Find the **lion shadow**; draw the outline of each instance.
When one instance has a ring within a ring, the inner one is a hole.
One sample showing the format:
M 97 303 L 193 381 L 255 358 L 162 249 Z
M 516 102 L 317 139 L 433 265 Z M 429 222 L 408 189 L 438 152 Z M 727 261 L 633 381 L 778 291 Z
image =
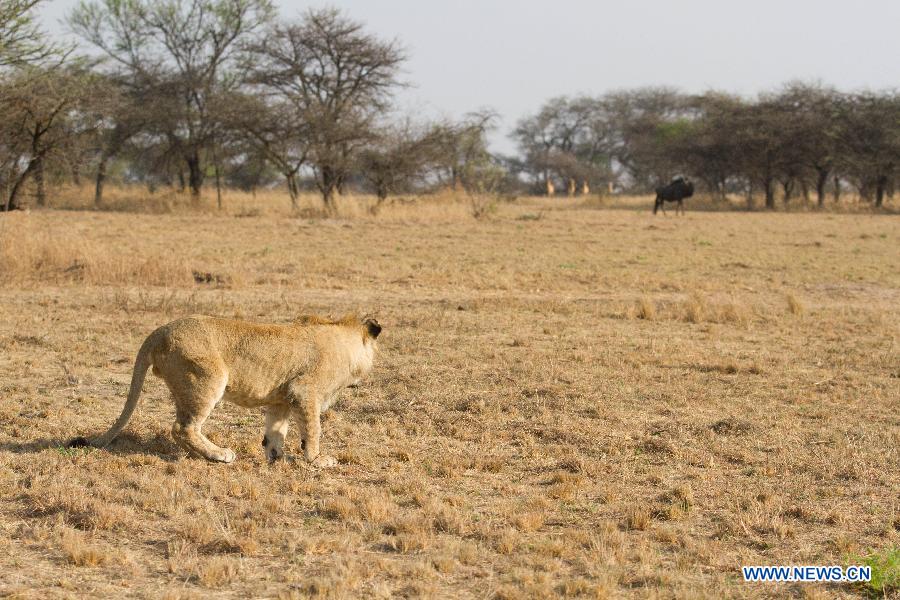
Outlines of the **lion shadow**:
M 100 451 L 122 456 L 135 455 L 143 455 L 154 456 L 166 462 L 175 462 L 185 453 L 166 434 L 158 433 L 149 437 L 143 437 L 123 431 L 111 444 L 104 448 L 84 447 L 77 448 L 69 447 L 72 438 L 42 438 L 19 442 L 6 442 L 0 443 L 0 452 L 9 452 L 15 454 L 31 454 L 38 453 L 48 450 L 54 450 L 64 455 L 76 455 Z

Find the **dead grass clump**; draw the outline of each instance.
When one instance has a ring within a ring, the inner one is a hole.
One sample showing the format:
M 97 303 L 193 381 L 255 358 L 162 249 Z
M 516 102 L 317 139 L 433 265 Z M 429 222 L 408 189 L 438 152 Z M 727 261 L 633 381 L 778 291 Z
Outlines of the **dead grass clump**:
M 629 311 L 626 315 L 631 319 L 653 320 L 656 319 L 657 313 L 656 304 L 649 298 L 641 297 Z
M 475 463 L 476 468 L 483 472 L 496 474 L 501 472 L 506 464 L 508 459 L 501 456 L 480 456 L 476 458 Z
M 693 323 L 699 323 L 703 322 L 708 310 L 706 302 L 704 298 L 697 294 L 693 294 L 685 303 L 685 321 Z
M 167 542 L 165 555 L 168 572 L 172 574 L 183 574 L 186 568 L 193 568 L 197 555 L 195 547 L 186 540 L 180 539 L 177 539 Z
M 366 496 L 360 500 L 357 507 L 357 511 L 361 518 L 366 522 L 377 524 L 383 523 L 390 519 L 395 513 L 396 506 L 392 500 L 385 494 L 373 494 Z M 340 508 L 346 510 L 345 505 Z
M 751 311 L 744 305 L 733 302 L 729 302 L 717 307 L 716 322 L 736 325 L 741 327 L 745 327 L 751 322 Z
M 639 446 L 640 449 L 651 454 L 674 455 L 676 450 L 674 444 L 668 440 L 657 435 L 653 435 L 645 437 Z
M 446 575 L 454 573 L 459 565 L 456 559 L 448 555 L 441 555 L 432 558 L 431 563 L 434 569 L 439 573 Z
M 409 533 L 401 533 L 391 538 L 388 544 L 390 548 L 397 552 L 404 554 L 408 554 L 423 551 L 428 547 L 429 542 L 429 538 L 423 534 Z
M 60 547 L 63 552 L 66 559 L 72 564 L 76 566 L 94 567 L 104 565 L 113 562 L 113 555 L 110 549 L 104 548 L 88 542 L 84 535 L 71 530 L 67 530 L 62 533 L 60 541 Z
M 735 301 L 725 302 L 712 302 L 696 291 L 680 304 L 681 310 L 681 320 L 694 324 L 707 323 L 728 324 L 746 327 L 751 321 L 751 312 L 748 307 Z
M 640 505 L 636 505 L 629 508 L 626 513 L 623 523 L 625 529 L 641 531 L 645 530 L 650 526 L 651 520 L 651 512 L 647 507 Z
M 318 513 L 326 518 L 335 520 L 346 521 L 354 519 L 357 515 L 357 510 L 356 506 L 352 500 L 345 496 L 336 496 L 319 501 L 318 508 Z
M 729 417 L 713 423 L 710 427 L 715 433 L 722 435 L 745 435 L 749 433 L 753 430 L 753 425 L 748 421 L 734 417 Z
M 240 560 L 227 557 L 212 557 L 199 564 L 197 570 L 197 577 L 201 584 L 209 588 L 217 588 L 234 581 L 238 578 L 240 571 Z
M 521 542 L 521 535 L 515 530 L 507 528 L 494 536 L 492 545 L 495 551 L 503 555 L 511 555 L 517 551 Z
M 545 519 L 544 514 L 540 512 L 525 512 L 516 516 L 512 519 L 512 523 L 520 532 L 530 532 L 538 530 L 544 525 Z
M 786 297 L 787 304 L 789 312 L 793 315 L 798 317 L 802 317 L 805 313 L 805 309 L 803 304 L 793 293 L 788 293 Z
M 190 517 L 187 521 L 182 530 L 183 535 L 188 539 L 200 545 L 206 545 L 212 543 L 217 537 L 217 532 L 212 525 L 207 519 Z
M 384 533 L 391 536 L 387 546 L 397 552 L 406 554 L 421 551 L 427 548 L 430 542 L 433 529 L 433 521 L 421 513 L 413 513 L 394 517 L 383 529 Z
M 446 506 L 439 506 L 430 511 L 433 515 L 433 526 L 435 531 L 461 536 L 467 535 L 470 530 L 470 524 L 469 520 L 464 513 L 457 509 Z
M 671 520 L 678 520 L 688 513 L 694 505 L 694 497 L 691 489 L 686 486 L 678 486 L 662 495 L 661 500 L 665 503 L 663 508 L 660 512 L 662 517 Z
M 460 477 L 470 465 L 471 463 L 469 458 L 455 455 L 448 455 L 438 461 L 433 470 L 434 474 L 441 478 L 450 479 L 454 479 Z

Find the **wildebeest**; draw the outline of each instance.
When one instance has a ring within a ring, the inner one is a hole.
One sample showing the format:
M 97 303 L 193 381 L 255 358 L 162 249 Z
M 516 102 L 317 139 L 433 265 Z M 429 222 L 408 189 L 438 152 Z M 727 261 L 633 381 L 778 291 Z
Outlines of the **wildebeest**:
M 668 185 L 657 187 L 656 192 L 655 204 L 653 210 L 654 215 L 661 207 L 665 215 L 664 201 L 677 202 L 676 213 L 677 215 L 679 208 L 684 215 L 683 199 L 692 196 L 694 191 L 693 183 L 686 179 L 680 176 L 673 179 Z

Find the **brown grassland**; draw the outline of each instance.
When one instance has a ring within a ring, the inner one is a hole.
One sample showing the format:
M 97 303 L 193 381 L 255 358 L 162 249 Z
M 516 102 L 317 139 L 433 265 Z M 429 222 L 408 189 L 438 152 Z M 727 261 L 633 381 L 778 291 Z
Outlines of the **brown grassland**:
M 267 206 L 287 202 L 228 193 L 224 211 L 179 209 L 159 200 L 157 214 L 52 209 L 0 216 L 0 595 L 18 597 L 369 597 L 522 598 L 563 596 L 688 598 L 861 597 L 872 590 L 849 584 L 745 584 L 738 567 L 751 564 L 852 564 L 900 543 L 900 223 L 896 215 L 708 212 L 652 217 L 647 197 L 618 208 L 574 201 L 521 200 L 501 204 L 476 221 L 465 200 L 397 201 L 375 215 L 346 199 L 339 219 L 312 218 L 312 202 L 297 216 Z M 200 313 L 282 322 L 302 313 L 336 314 L 372 311 L 385 327 L 375 372 L 359 389 L 348 390 L 324 422 L 323 448 L 342 463 L 332 470 L 309 471 L 300 460 L 267 465 L 260 444 L 263 420 L 258 413 L 223 404 L 211 415 L 206 434 L 239 453 L 236 463 L 222 466 L 187 457 L 171 441 L 172 405 L 160 380 L 148 377 L 141 406 L 125 433 L 108 450 L 65 450 L 66 439 L 107 429 L 122 408 L 137 347 L 153 328 L 178 316 Z M 113 195 L 111 205 L 127 211 L 129 199 Z

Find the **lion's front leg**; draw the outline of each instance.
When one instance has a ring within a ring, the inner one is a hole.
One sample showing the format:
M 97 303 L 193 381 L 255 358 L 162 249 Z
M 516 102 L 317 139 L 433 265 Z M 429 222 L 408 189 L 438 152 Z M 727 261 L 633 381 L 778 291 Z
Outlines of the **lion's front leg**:
M 265 428 L 265 433 L 262 444 L 265 450 L 266 457 L 270 463 L 282 458 L 284 455 L 284 442 L 288 429 L 290 418 L 290 406 L 286 404 L 282 405 L 274 405 L 267 407 L 266 411 Z
M 338 463 L 334 457 L 320 454 L 321 421 L 322 398 L 309 386 L 301 396 L 296 395 L 292 408 L 300 435 L 302 451 L 306 460 L 313 466 L 317 468 L 325 468 L 334 466 Z

